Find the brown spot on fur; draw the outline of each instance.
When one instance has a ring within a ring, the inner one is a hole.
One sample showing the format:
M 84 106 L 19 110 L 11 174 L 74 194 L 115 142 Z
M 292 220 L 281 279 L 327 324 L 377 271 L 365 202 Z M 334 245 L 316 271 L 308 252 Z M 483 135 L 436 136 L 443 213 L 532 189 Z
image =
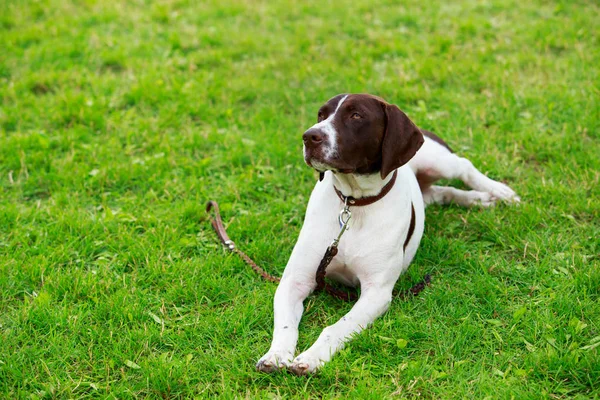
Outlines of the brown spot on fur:
M 415 213 L 414 206 L 411 202 L 411 217 L 408 234 L 404 244 L 403 249 L 405 251 L 408 244 L 414 232 L 415 226 Z
M 431 132 L 421 129 L 420 129 L 423 135 L 427 137 L 441 145 L 447 149 L 452 153 L 454 153 L 454 152 L 445 141 L 435 134 Z

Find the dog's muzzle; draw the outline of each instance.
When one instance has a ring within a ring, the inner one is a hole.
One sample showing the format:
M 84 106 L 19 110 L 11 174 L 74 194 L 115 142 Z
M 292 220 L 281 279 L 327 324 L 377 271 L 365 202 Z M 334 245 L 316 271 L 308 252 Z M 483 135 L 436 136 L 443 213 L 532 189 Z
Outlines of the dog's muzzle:
M 317 129 L 312 128 L 308 130 L 303 134 L 303 142 L 307 149 L 314 149 L 322 146 L 324 142 L 324 138 L 325 136 L 323 132 Z

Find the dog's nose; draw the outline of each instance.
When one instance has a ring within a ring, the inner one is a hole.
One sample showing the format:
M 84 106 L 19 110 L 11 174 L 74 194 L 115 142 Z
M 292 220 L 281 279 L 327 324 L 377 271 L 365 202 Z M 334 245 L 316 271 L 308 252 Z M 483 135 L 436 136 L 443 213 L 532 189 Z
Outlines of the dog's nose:
M 305 145 L 308 146 L 314 146 L 312 147 L 319 145 L 323 140 L 323 136 L 324 136 L 322 132 L 316 129 L 308 129 L 303 135 L 303 140 Z

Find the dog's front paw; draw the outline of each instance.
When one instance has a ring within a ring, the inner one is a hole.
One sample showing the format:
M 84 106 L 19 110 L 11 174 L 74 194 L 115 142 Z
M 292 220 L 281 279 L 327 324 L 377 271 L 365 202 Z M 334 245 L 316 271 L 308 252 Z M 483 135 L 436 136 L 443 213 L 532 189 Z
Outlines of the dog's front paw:
M 299 376 L 308 374 L 316 372 L 324 363 L 323 361 L 316 357 L 311 356 L 304 353 L 294 359 L 292 363 L 288 368 L 291 372 Z
M 267 373 L 272 373 L 288 367 L 290 365 L 293 358 L 293 354 L 282 352 L 270 351 L 262 357 L 256 364 L 256 370 Z

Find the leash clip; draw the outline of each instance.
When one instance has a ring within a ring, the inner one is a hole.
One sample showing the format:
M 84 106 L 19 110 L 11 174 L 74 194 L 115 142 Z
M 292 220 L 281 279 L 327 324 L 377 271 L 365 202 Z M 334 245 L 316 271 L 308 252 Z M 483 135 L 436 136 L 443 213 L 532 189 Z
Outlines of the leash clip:
M 337 237 L 332 241 L 332 246 L 337 246 L 344 232 L 349 229 L 349 222 L 351 218 L 352 214 L 349 208 L 348 201 L 348 197 L 345 197 L 344 202 L 344 208 L 340 212 L 338 217 L 338 221 L 340 226 L 340 231 Z
M 339 224 L 341 229 L 348 229 L 348 223 L 351 218 L 351 213 L 348 207 L 345 207 L 345 208 L 341 210 L 338 219 Z

